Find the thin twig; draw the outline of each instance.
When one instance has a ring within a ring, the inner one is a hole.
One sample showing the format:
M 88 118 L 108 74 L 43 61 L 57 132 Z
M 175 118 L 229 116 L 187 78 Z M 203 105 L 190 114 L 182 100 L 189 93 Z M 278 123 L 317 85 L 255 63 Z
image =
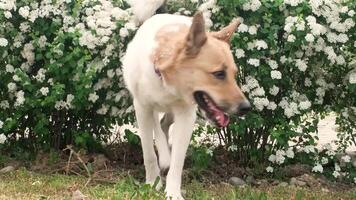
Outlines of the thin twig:
M 90 171 L 85 163 L 81 158 L 79 154 L 73 150 L 71 145 L 67 145 L 67 148 L 63 150 L 70 150 L 72 154 L 73 153 L 74 154 L 83 166 L 85 169 L 88 175 L 88 179 L 85 185 L 85 187 L 89 184 L 92 179 L 92 177 Z
M 71 159 L 72 157 L 73 152 L 71 149 L 70 153 L 66 167 L 65 171 L 68 176 L 68 174 L 70 166 Z

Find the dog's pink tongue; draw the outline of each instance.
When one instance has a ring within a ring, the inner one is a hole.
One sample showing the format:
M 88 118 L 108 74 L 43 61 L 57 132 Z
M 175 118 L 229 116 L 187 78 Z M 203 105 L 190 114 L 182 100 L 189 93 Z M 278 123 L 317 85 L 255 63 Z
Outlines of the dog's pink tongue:
M 214 110 L 214 116 L 217 121 L 221 127 L 226 127 L 229 123 L 229 119 L 228 115 L 227 115 L 223 112 L 216 108 L 212 109 Z
M 222 117 L 221 117 L 219 122 L 222 127 L 226 127 L 229 123 L 229 118 L 226 114 L 222 113 Z

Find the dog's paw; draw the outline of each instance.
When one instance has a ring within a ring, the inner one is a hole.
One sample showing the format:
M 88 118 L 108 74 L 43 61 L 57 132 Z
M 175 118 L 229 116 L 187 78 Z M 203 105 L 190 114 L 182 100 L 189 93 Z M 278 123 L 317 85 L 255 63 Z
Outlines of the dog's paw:
M 172 194 L 166 193 L 166 199 L 169 200 L 184 200 L 184 199 L 180 193 L 176 194 Z

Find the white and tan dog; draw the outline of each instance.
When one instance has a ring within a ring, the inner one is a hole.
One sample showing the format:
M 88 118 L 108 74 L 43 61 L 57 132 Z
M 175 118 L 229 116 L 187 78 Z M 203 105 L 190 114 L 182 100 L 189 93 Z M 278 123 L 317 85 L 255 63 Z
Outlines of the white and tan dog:
M 155 15 L 144 22 L 129 45 L 123 61 L 123 69 L 125 82 L 134 99 L 134 104 L 142 145 L 146 177 L 146 182 L 152 184 L 160 174 L 161 170 L 168 170 L 165 191 L 168 197 L 175 199 L 184 199 L 181 195 L 181 179 L 185 156 L 190 140 L 196 118 L 197 105 L 204 111 L 207 117 L 217 125 L 221 127 L 227 126 L 229 122 L 228 114 L 243 114 L 250 110 L 250 105 L 236 83 L 235 79 L 237 70 L 229 45 L 230 39 L 239 24 L 238 20 L 217 32 L 206 32 L 202 13 L 198 12 L 193 18 L 177 15 L 163 14 Z M 159 118 L 159 113 L 166 113 L 168 122 L 162 130 Z M 171 123 L 170 135 L 172 144 L 170 149 L 166 132 Z M 154 141 L 158 151 L 158 160 L 154 147 Z M 158 186 L 162 186 L 161 181 Z

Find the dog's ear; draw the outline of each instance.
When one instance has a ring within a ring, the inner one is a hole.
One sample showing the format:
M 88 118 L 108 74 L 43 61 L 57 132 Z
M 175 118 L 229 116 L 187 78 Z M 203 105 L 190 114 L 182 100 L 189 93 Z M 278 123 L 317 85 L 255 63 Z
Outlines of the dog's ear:
M 205 29 L 205 23 L 204 18 L 202 12 L 197 12 L 193 17 L 192 24 L 189 31 L 186 41 L 186 54 L 192 56 L 196 56 L 199 52 L 201 48 L 205 43 L 207 40 L 207 35 Z
M 216 38 L 220 40 L 225 41 L 225 42 L 230 43 L 231 38 L 233 34 L 236 30 L 239 25 L 240 25 L 240 21 L 236 19 L 234 19 L 230 24 L 220 30 L 221 31 L 215 32 L 211 32 L 211 35 Z

